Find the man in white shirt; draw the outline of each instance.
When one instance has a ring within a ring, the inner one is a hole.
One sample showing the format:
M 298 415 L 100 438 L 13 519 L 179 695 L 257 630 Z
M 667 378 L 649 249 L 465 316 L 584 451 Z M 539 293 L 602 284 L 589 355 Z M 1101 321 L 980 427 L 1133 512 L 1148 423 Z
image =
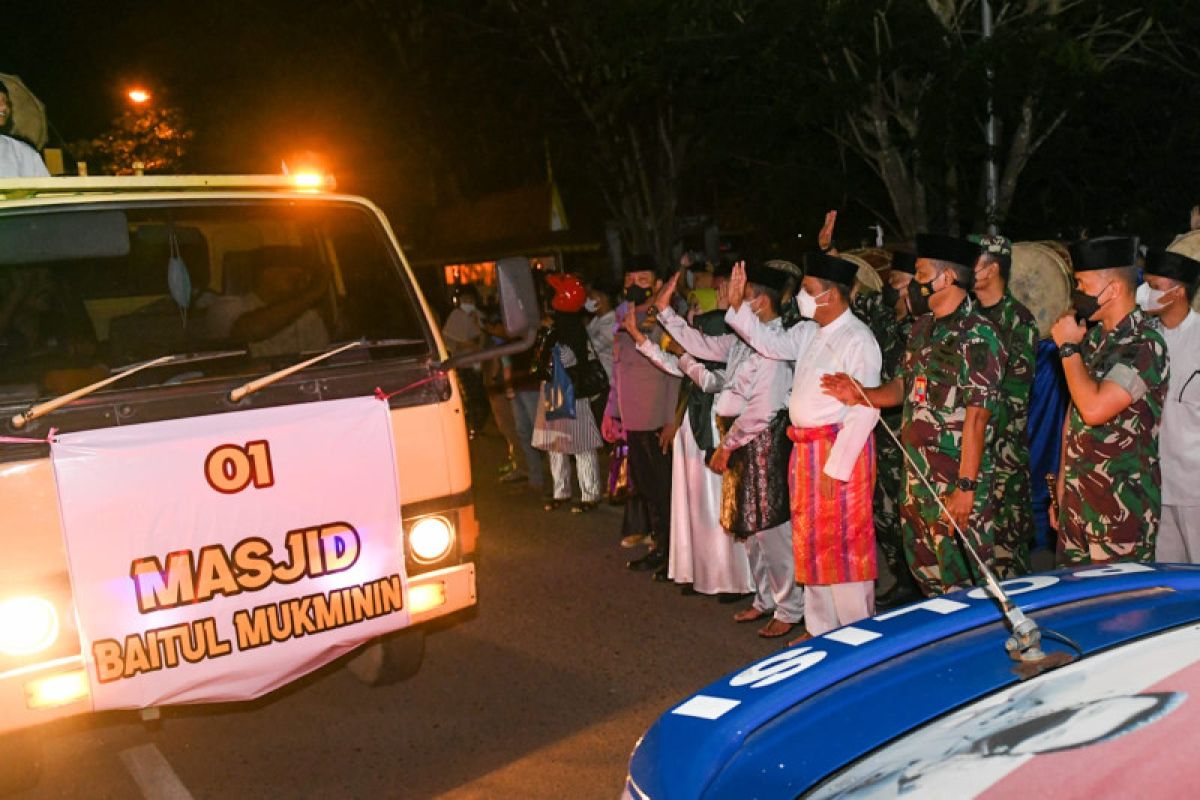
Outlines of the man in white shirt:
M 850 293 L 857 271 L 855 263 L 821 253 L 809 258 L 797 302 L 801 315 L 818 323 L 815 338 L 808 329 L 772 330 L 744 309 L 730 309 L 729 325 L 763 356 L 795 362 L 789 412 L 792 425 L 788 434 L 795 444 L 790 465 L 793 550 L 797 583 L 804 584 L 806 636 L 816 636 L 874 614 L 874 582 L 877 572 L 872 507 L 875 471 L 875 451 L 871 432 L 880 417 L 877 409 L 867 406 L 849 406 L 821 391 L 820 378 L 826 374 L 849 373 L 865 386 L 878 386 L 882 356 L 871 329 L 850 311 Z M 732 283 L 746 280 L 743 270 L 735 270 Z
M 1146 312 L 1158 318 L 1167 347 L 1169 363 L 1168 394 L 1164 403 L 1159 438 L 1161 464 L 1162 512 L 1154 560 L 1163 562 L 1200 563 L 1200 316 L 1191 308 L 1200 278 L 1200 262 L 1174 252 L 1152 251 L 1147 256 L 1144 283 L 1137 289 L 1137 301 Z
M 12 106 L 7 87 L 0 81 L 0 177 L 49 177 L 49 173 L 43 161 L 35 149 L 27 144 L 8 135 L 12 128 Z
M 668 306 L 678 278 L 678 272 L 658 295 L 658 319 L 674 340 L 695 358 L 726 363 L 724 370 L 713 371 L 721 376 L 720 389 L 714 404 L 720 440 L 709 462 L 712 469 L 722 474 L 721 525 L 745 544 L 756 586 L 753 606 L 735 615 L 736 622 L 751 622 L 770 616 L 769 622 L 757 632 L 764 638 L 785 637 L 804 616 L 803 592 L 796 586 L 786 477 L 787 461 L 786 410 L 792 375 L 789 363 L 763 358 L 736 335 L 706 336 L 690 326 Z M 739 287 L 728 287 L 729 301 L 743 305 L 769 329 L 783 331 L 779 311 L 780 291 L 789 276 L 783 272 L 755 264 Z M 808 323 L 800 323 L 806 331 L 816 327 Z
M 212 300 L 206 311 L 206 322 L 211 338 L 247 342 L 251 355 L 258 357 L 286 355 L 291 356 L 322 350 L 329 345 L 329 335 L 324 322 L 315 308 L 329 293 L 328 279 L 294 260 L 298 255 L 292 247 L 268 247 L 261 250 L 262 262 L 256 266 L 252 279 L 252 291 L 242 295 L 225 295 Z

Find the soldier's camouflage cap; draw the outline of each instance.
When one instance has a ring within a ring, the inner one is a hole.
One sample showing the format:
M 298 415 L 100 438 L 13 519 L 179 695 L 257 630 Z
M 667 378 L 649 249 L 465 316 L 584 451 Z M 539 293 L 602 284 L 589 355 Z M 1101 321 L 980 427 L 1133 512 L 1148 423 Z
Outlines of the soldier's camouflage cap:
M 1012 242 L 1005 236 L 988 234 L 988 235 L 973 234 L 968 236 L 969 240 L 980 246 L 982 253 L 991 255 L 1002 256 L 1011 256 L 1012 252 Z

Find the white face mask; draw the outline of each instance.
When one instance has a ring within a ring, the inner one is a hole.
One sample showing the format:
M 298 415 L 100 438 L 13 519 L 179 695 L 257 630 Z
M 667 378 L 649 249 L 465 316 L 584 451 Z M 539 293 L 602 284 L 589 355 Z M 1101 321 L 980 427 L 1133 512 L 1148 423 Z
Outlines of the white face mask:
M 460 302 L 459 308 L 467 313 L 471 313 L 475 311 L 476 307 L 473 303 L 467 302 Z
M 818 298 L 823 296 L 832 290 L 827 290 L 818 295 L 814 296 L 809 293 L 806 289 L 802 288 L 796 297 L 797 307 L 801 316 L 812 319 L 819 307 Z
M 1144 311 L 1151 312 L 1157 311 L 1163 309 L 1162 296 L 1173 290 L 1156 290 L 1147 283 L 1142 283 L 1138 288 L 1135 295 L 1137 303 Z
M 589 313 L 595 313 L 598 308 L 598 301 L 594 298 L 589 298 L 585 300 L 584 307 Z

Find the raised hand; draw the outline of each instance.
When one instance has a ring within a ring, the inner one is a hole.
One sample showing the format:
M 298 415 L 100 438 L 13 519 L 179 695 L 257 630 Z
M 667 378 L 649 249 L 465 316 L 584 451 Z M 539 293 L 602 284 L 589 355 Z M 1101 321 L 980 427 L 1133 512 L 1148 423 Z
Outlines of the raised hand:
M 669 307 L 671 300 L 675 293 L 680 274 L 677 270 L 663 286 L 654 301 L 654 305 L 660 313 Z
M 823 250 L 828 250 L 832 244 L 834 227 L 835 227 L 838 210 L 831 210 L 826 213 L 823 226 L 818 235 L 818 245 Z
M 744 261 L 739 261 L 734 266 L 730 277 L 726 285 L 726 299 L 728 306 L 736 312 L 739 309 L 743 299 L 746 283 L 746 270 Z
M 643 332 L 639 329 L 635 311 L 630 307 L 623 316 L 621 320 L 621 326 L 633 339 L 635 344 L 639 344 L 642 340 L 646 338 Z

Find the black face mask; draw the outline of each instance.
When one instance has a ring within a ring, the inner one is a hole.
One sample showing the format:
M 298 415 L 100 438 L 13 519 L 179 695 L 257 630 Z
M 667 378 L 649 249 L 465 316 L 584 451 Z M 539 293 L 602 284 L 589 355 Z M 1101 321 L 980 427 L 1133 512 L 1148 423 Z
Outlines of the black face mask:
M 914 277 L 907 287 L 910 311 L 915 318 L 930 312 L 929 300 L 936 291 L 931 287 L 936 278 L 927 282 L 920 282 Z
M 643 304 L 651 296 L 651 289 L 634 284 L 624 290 L 624 295 L 625 299 L 635 306 Z
M 900 299 L 900 292 L 889 284 L 885 284 L 882 291 L 884 302 L 889 308 L 894 308 Z
M 1077 321 L 1083 324 L 1094 324 L 1091 317 L 1100 310 L 1101 304 L 1098 299 L 1099 295 L 1104 293 L 1107 286 L 1098 294 L 1092 295 L 1078 289 L 1072 290 L 1071 300 Z

